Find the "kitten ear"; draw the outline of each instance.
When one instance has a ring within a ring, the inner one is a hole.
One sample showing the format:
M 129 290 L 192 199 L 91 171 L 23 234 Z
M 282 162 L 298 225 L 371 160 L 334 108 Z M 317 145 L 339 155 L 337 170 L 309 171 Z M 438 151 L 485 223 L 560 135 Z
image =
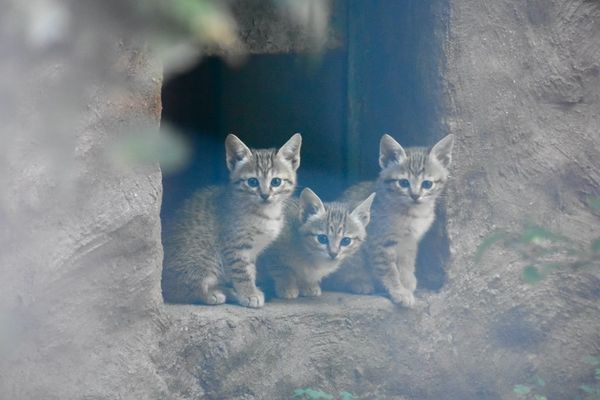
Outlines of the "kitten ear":
M 233 134 L 229 134 L 226 138 L 225 142 L 226 154 L 226 161 L 229 171 L 233 171 L 237 164 L 243 161 L 247 161 L 252 155 L 251 151 L 237 136 Z
M 365 228 L 369 224 L 370 220 L 370 214 L 371 206 L 375 197 L 375 193 L 373 193 L 363 201 L 357 206 L 353 210 L 350 215 L 358 219 L 363 225 Z
M 382 169 L 386 168 L 390 163 L 399 163 L 407 157 L 405 151 L 399 143 L 388 134 L 384 134 L 380 141 L 380 149 L 379 164 Z
M 304 188 L 300 195 L 300 219 L 302 223 L 306 222 L 309 218 L 325 213 L 325 208 L 322 202 L 318 196 L 309 188 Z
M 438 142 L 431 148 L 430 152 L 430 156 L 434 156 L 443 166 L 447 168 L 450 164 L 452 159 L 452 152 L 454 141 L 454 134 L 449 134 Z
M 300 133 L 296 133 L 278 150 L 277 155 L 278 156 L 290 163 L 293 169 L 297 170 L 300 164 L 300 151 L 302 140 Z

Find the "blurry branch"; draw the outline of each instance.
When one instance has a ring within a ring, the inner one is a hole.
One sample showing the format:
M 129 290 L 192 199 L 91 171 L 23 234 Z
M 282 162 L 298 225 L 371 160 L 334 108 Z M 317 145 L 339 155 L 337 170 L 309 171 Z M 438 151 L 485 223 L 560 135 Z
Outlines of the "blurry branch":
M 244 0 L 231 1 L 223 0 L 172 0 L 167 2 L 160 0 L 145 0 L 138 3 L 138 10 L 143 20 L 147 21 L 151 29 L 147 30 L 146 34 L 150 44 L 157 52 L 163 61 L 166 74 L 181 71 L 197 61 L 204 52 L 220 54 L 230 63 L 236 65 L 242 62 L 248 50 L 242 36 L 240 22 L 236 19 L 234 11 L 236 3 L 243 3 Z M 263 6 L 270 3 L 278 13 L 289 21 L 287 25 L 297 26 L 310 39 L 312 48 L 318 50 L 323 47 L 327 38 L 330 15 L 330 0 L 262 0 L 261 4 L 254 0 L 246 1 Z M 264 11 L 264 7 L 256 9 Z
M 138 104 L 128 98 L 129 82 L 136 88 L 143 87 L 141 70 L 158 59 L 161 63 L 164 78 L 191 67 L 207 54 L 222 56 L 229 63 L 240 64 L 251 50 L 250 42 L 285 40 L 294 35 L 295 45 L 310 41 L 316 49 L 325 43 L 328 32 L 331 0 L 85 0 L 6 0 L 0 16 L 2 41 L 6 46 L 0 46 L 2 57 L 0 83 L 4 96 L 0 96 L 0 116 L 5 128 L 0 131 L 4 151 L 0 151 L 0 170 L 24 170 L 26 162 L 15 157 L 10 149 L 18 147 L 21 140 L 38 143 L 39 157 L 44 160 L 49 154 L 56 171 L 77 171 L 64 160 L 76 163 L 73 147 L 89 151 L 86 144 L 80 145 L 72 121 L 81 121 L 82 105 L 87 105 L 98 117 L 89 124 L 89 132 L 95 132 L 98 126 L 109 126 L 132 116 L 112 116 Z M 182 148 L 186 147 L 170 129 L 159 137 L 149 135 L 145 144 L 127 137 L 112 146 L 111 160 L 136 160 L 156 157 L 169 172 L 182 166 L 189 156 Z M 22 127 L 24 122 L 17 119 L 27 115 L 27 129 L 18 128 L 19 135 L 14 135 L 15 127 Z M 112 99 L 102 104 L 93 103 L 105 94 Z M 31 82 L 36 91 L 36 96 L 24 89 Z M 31 110 L 18 110 L 25 103 Z M 65 175 L 65 180 L 73 181 L 74 177 Z M 50 179 L 35 177 L 42 183 Z M 249 30 L 257 36 L 249 39 Z M 142 100 L 140 108 L 147 108 Z
M 474 257 L 476 265 L 480 263 L 488 250 L 494 246 L 501 246 L 516 253 L 521 261 L 526 265 L 522 271 L 522 280 L 529 284 L 534 284 L 542 280 L 550 273 L 558 269 L 569 268 L 573 271 L 600 266 L 600 238 L 596 238 L 587 244 L 574 241 L 569 238 L 551 231 L 541 226 L 528 224 L 518 231 L 504 231 L 500 230 L 493 232 L 486 237 L 479 246 Z
M 179 72 L 198 62 L 203 53 L 220 54 L 228 63 L 237 65 L 244 61 L 248 50 L 241 36 L 241 26 L 234 14 L 235 1 L 211 0 L 146 0 L 139 2 L 137 11 L 150 28 L 146 30 L 146 41 L 162 61 L 165 76 Z M 159 141 L 149 137 L 147 143 L 140 143 L 139 139 L 129 139 L 118 142 L 113 153 L 120 162 L 152 158 L 157 156 L 165 173 L 174 172 L 184 167 L 190 156 L 180 136 L 175 133 L 173 127 L 168 127 L 161 135 Z M 280 15 L 289 21 L 288 25 L 296 26 L 310 38 L 312 47 L 318 50 L 323 48 L 327 38 L 331 4 L 329 0 L 275 0 L 271 2 L 264 0 L 261 5 L 270 3 Z M 264 8 L 250 8 L 245 10 L 264 10 Z
M 146 32 L 148 42 L 162 60 L 166 74 L 180 71 L 197 62 L 204 49 L 215 47 L 232 63 L 238 60 L 247 52 L 238 34 L 238 26 L 229 7 L 229 2 L 209 0 L 174 0 L 166 2 L 159 0 L 145 0 L 138 3 L 139 12 L 152 28 Z

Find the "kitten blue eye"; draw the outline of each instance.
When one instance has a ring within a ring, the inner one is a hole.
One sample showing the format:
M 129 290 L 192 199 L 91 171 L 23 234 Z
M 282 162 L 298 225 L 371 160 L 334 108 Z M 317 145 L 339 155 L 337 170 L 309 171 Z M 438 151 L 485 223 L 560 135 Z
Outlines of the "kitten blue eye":
M 340 245 L 343 246 L 349 246 L 352 241 L 352 239 L 348 237 L 343 237 L 340 242 Z
M 259 186 L 259 182 L 257 178 L 252 177 L 252 178 L 247 179 L 247 185 L 254 188 Z
M 271 186 L 273 187 L 277 187 L 281 185 L 282 181 L 280 178 L 273 178 L 271 181 Z
M 324 244 L 328 244 L 329 240 L 327 236 L 328 235 L 320 234 L 316 236 L 319 243 Z
M 409 188 L 410 186 L 410 182 L 406 179 L 401 179 L 397 182 L 399 182 L 400 187 L 405 188 Z
M 433 182 L 429 180 L 426 180 L 422 181 L 421 187 L 424 189 L 431 189 L 433 185 Z

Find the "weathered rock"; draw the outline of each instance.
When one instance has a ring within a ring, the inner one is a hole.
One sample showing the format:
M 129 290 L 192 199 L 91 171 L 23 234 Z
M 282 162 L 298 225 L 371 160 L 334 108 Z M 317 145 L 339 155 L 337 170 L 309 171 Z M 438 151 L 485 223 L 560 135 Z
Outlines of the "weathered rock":
M 118 165 L 111 160 L 111 151 L 128 132 L 157 131 L 160 114 L 161 70 L 149 55 L 121 42 L 103 27 L 100 35 L 94 21 L 81 25 L 76 12 L 62 3 L 48 2 L 45 8 L 20 6 L 14 2 L 3 7 L 2 17 L 2 74 L 0 82 L 8 109 L 2 107 L 0 159 L 0 320 L 0 398 L 35 399 L 165 398 L 165 387 L 151 359 L 149 349 L 156 348 L 160 331 L 160 283 L 162 251 L 160 241 L 161 174 L 157 164 L 136 166 Z M 80 42 L 72 40 L 70 35 L 81 38 Z
M 472 257 L 480 241 L 495 228 L 514 229 L 527 219 L 539 221 L 579 242 L 600 236 L 598 217 L 587 205 L 588 196 L 600 197 L 600 3 L 581 0 L 450 2 L 445 66 L 440 77 L 445 86 L 445 122 L 457 138 L 453 181 L 446 199 L 449 241 L 453 260 L 447 283 L 439 294 L 421 294 L 419 307 L 412 311 L 395 308 L 386 298 L 327 294 L 322 299 L 270 303 L 261 311 L 238 307 L 164 306 L 160 296 L 160 172 L 156 165 L 117 167 L 106 154 L 125 131 L 156 130 L 159 111 L 160 72 L 149 55 L 117 40 L 136 27 L 119 25 L 106 36 L 93 36 L 107 30 L 81 19 L 67 25 L 66 36 L 95 38 L 91 48 L 60 40 L 60 30 L 43 38 L 15 22 L 25 20 L 24 9 L 5 7 L 0 18 L 2 33 L 1 117 L 0 190 L 0 394 L 10 399 L 191 399 L 237 399 L 287 398 L 295 388 L 311 387 L 333 392 L 350 391 L 368 398 L 444 399 L 512 399 L 513 386 L 537 374 L 547 382 L 543 392 L 550 398 L 573 398 L 578 386 L 593 377 L 581 358 L 599 353 L 599 271 L 561 269 L 534 286 L 524 285 L 519 277 L 524 263 L 509 251 L 491 249 L 477 266 Z M 41 51 L 55 45 L 60 51 Z
M 165 364 L 165 374 L 171 377 L 169 388 L 182 398 L 192 398 L 201 394 L 210 399 L 288 399 L 297 388 L 313 388 L 336 394 L 342 391 L 353 391 L 361 395 L 378 393 L 380 398 L 386 393 L 380 389 L 381 382 L 390 381 L 401 389 L 401 376 L 418 365 L 406 349 L 418 345 L 419 338 L 408 335 L 398 335 L 399 329 L 411 331 L 415 320 L 426 318 L 424 314 L 398 310 L 385 298 L 373 296 L 353 296 L 328 292 L 322 298 L 291 301 L 272 301 L 261 310 L 250 310 L 235 306 L 212 307 L 200 306 L 166 306 L 170 328 L 161 341 L 160 352 Z
M 255 312 L 228 307 L 225 312 L 201 307 L 168 308 L 173 325 L 161 347 L 170 369 L 187 381 L 169 383 L 184 398 L 180 387 L 193 388 L 208 398 L 286 398 L 295 387 L 315 387 L 331 392 L 346 390 L 361 394 L 364 398 L 477 399 L 512 398 L 514 384 L 531 384 L 536 375 L 547 383 L 537 391 L 555 399 L 577 396 L 579 385 L 590 381 L 591 368 L 581 359 L 599 353 L 598 270 L 576 270 L 565 267 L 532 287 L 520 279 L 525 262 L 508 249 L 493 247 L 477 265 L 473 260 L 478 245 L 495 229 L 518 230 L 528 220 L 584 243 L 600 235 L 597 217 L 587 203 L 588 196 L 599 197 L 600 137 L 598 76 L 600 43 L 599 4 L 592 2 L 517 2 L 506 0 L 489 3 L 450 1 L 442 79 L 446 104 L 442 111 L 443 121 L 458 138 L 452 184 L 445 200 L 452 260 L 448 281 L 439 294 L 424 293 L 420 296 L 421 306 L 413 311 L 394 309 L 386 299 L 328 294 L 324 299 L 291 304 L 277 303 Z M 186 328 L 189 341 L 177 333 Z

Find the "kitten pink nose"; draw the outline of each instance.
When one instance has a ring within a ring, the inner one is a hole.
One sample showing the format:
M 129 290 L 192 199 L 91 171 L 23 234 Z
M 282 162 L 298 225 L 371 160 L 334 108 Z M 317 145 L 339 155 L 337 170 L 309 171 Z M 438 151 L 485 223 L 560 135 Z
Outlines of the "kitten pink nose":
M 412 193 L 411 192 L 410 197 L 415 201 L 419 200 L 420 196 L 420 194 L 416 193 Z
M 260 197 L 264 200 L 267 200 L 270 196 L 270 194 L 266 193 L 260 193 Z
M 339 253 L 338 252 L 330 251 L 328 252 L 330 257 L 332 258 L 330 259 L 335 259 L 338 255 Z

